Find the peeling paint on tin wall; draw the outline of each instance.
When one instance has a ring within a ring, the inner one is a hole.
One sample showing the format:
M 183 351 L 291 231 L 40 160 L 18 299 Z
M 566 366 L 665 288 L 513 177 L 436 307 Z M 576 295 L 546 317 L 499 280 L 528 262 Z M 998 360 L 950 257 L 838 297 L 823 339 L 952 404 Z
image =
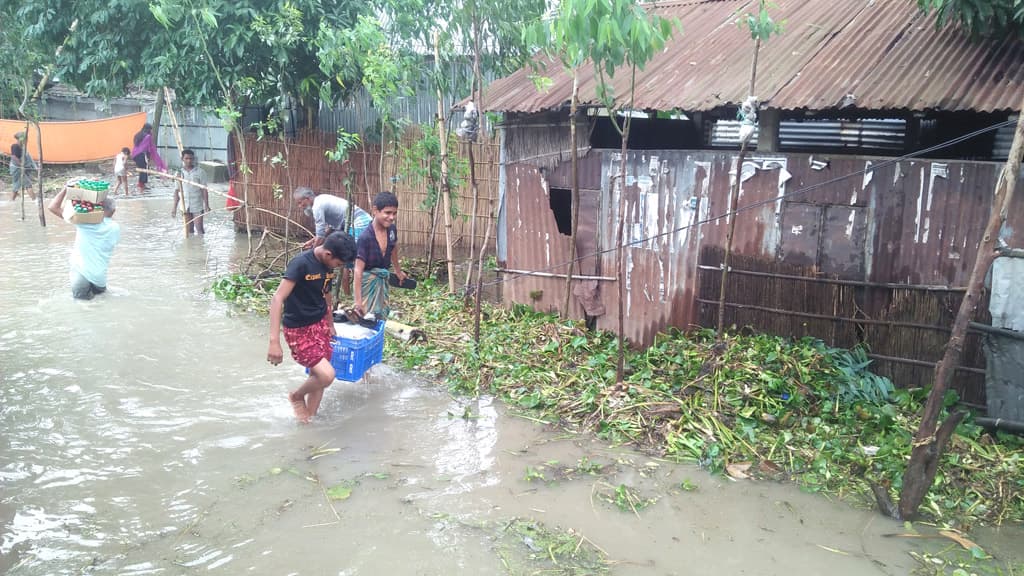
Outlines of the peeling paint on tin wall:
M 698 240 L 703 239 L 703 235 L 701 232 L 702 222 L 707 221 L 710 215 L 710 209 L 709 192 L 712 175 L 712 162 L 697 162 L 696 166 L 704 168 L 704 178 L 700 184 L 700 197 L 698 203 L 698 213 L 696 223 L 698 227 Z
M 550 234 L 545 231 L 544 236 L 545 262 L 547 266 L 551 266 L 551 253 Z
M 760 210 L 760 220 L 765 222 L 766 226 L 761 243 L 761 250 L 763 255 L 774 258 L 781 244 L 781 224 L 773 206 L 769 205 L 765 205 Z
M 851 210 L 848 220 L 848 223 L 844 230 L 845 236 L 848 240 L 852 239 L 853 233 L 855 227 L 855 223 L 857 212 L 856 210 Z
M 659 299 L 661 303 L 665 303 L 667 300 L 666 296 L 667 294 L 666 279 L 668 276 L 668 272 L 666 269 L 665 263 L 663 258 L 659 257 L 658 261 L 659 267 Z
M 951 260 L 958 260 L 962 257 L 957 249 L 957 241 L 955 235 L 949 235 L 949 245 L 948 258 Z
M 633 279 L 632 280 L 633 266 L 632 251 L 625 249 L 623 251 L 623 255 L 625 271 L 625 283 L 624 287 L 625 297 L 625 316 L 631 316 Z
M 515 180 L 515 187 L 516 193 L 513 195 L 516 203 L 516 222 L 512 229 L 515 230 L 522 228 L 523 224 L 521 217 L 522 213 L 520 199 L 522 195 L 519 191 L 521 187 L 521 182 L 518 175 Z
M 922 215 L 923 201 L 925 193 L 926 179 L 925 174 L 925 170 L 922 166 L 921 170 L 921 174 L 918 197 L 917 196 L 916 209 L 914 223 L 915 228 L 914 239 L 915 244 L 920 243 L 921 233 Z
M 782 238 L 781 229 L 781 214 L 788 181 L 792 179 L 792 175 L 788 170 L 788 159 L 784 157 L 766 158 L 762 164 L 765 170 L 774 169 L 779 169 L 776 200 L 773 209 L 773 215 L 764 210 L 763 218 L 765 223 L 769 225 L 762 241 L 762 252 L 767 255 L 774 255 L 781 245 Z
M 943 163 L 932 163 L 930 166 L 930 173 L 927 194 L 927 199 L 925 205 L 925 215 L 921 242 L 927 244 L 929 240 L 930 224 L 930 218 L 934 193 L 934 186 L 936 177 L 948 178 L 948 165 Z
M 867 190 L 873 178 L 874 170 L 872 169 L 873 163 L 869 160 L 865 162 L 864 173 L 862 183 L 862 189 Z

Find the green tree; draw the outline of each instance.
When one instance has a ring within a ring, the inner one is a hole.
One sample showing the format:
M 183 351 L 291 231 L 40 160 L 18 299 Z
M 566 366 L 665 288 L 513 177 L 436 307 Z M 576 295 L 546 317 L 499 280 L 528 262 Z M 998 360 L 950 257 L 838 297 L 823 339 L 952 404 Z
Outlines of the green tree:
M 419 55 L 427 61 L 427 51 L 432 49 L 434 56 L 432 71 L 426 66 L 422 66 L 430 91 L 438 94 L 438 123 L 441 155 L 441 175 L 439 185 L 442 204 L 451 204 L 452 186 L 449 172 L 448 143 L 451 129 L 448 114 L 456 101 L 472 92 L 473 78 L 502 74 L 520 68 L 529 54 L 529 47 L 523 40 L 521 29 L 542 14 L 545 8 L 544 0 L 382 0 L 379 11 L 395 44 Z M 450 208 L 444 210 L 450 291 L 455 291 L 454 261 L 452 257 L 451 212 Z M 471 55 L 476 65 L 469 66 Z
M 528 42 L 541 46 L 541 51 L 549 57 L 558 59 L 562 65 L 572 76 L 569 117 L 570 121 L 570 139 L 572 143 L 571 178 L 572 207 L 570 237 L 570 255 L 566 278 L 562 315 L 569 317 L 572 280 L 577 257 L 576 249 L 580 201 L 578 175 L 577 114 L 579 99 L 579 69 L 590 59 L 596 36 L 595 26 L 600 22 L 601 15 L 592 14 L 589 3 L 566 1 L 559 3 L 555 17 L 538 22 L 525 30 L 524 35 Z
M 1011 34 L 1024 37 L 1024 3 L 1020 0 L 917 0 L 918 7 L 923 11 L 936 16 L 936 25 L 940 27 L 950 24 L 957 24 L 974 37 L 990 36 L 999 37 Z
M 3 3 L 0 9 L 0 20 L 3 24 L 0 28 L 0 118 L 14 118 L 18 116 L 18 107 L 35 88 L 45 68 L 53 62 L 55 49 L 63 38 L 48 47 L 23 36 L 27 25 L 11 3 Z
M 357 2 L 321 2 L 317 0 L 292 0 L 271 6 L 256 0 L 157 0 L 152 3 L 142 0 L 56 0 L 49 2 L 6 3 L 0 10 L 7 45 L 55 47 L 60 44 L 70 23 L 78 17 L 81 25 L 56 63 L 54 76 L 93 96 L 121 96 L 133 85 L 151 89 L 173 85 L 179 97 L 190 104 L 212 106 L 222 102 L 221 88 L 210 67 L 217 67 L 226 85 L 234 87 L 245 101 L 259 103 L 276 97 L 282 83 L 290 94 L 305 96 L 323 80 L 315 56 L 315 38 L 321 26 L 350 27 L 360 14 L 369 13 L 373 6 Z M 259 36 L 260 18 L 265 24 L 271 13 L 290 11 L 296 13 L 301 26 L 294 33 L 294 41 L 269 43 Z M 185 17 L 193 13 L 199 16 L 201 27 L 187 25 Z M 285 62 L 283 77 L 279 63 L 283 58 Z M 20 27 L 7 26 L 9 22 L 20 23 Z M 209 56 L 204 55 L 203 41 Z
M 617 381 L 622 383 L 624 370 L 624 313 L 623 228 L 625 213 L 625 180 L 628 144 L 633 108 L 636 70 L 642 70 L 658 51 L 662 50 L 678 23 L 646 11 L 643 5 L 635 0 L 562 0 L 556 18 L 547 25 L 541 24 L 539 33 L 536 23 L 528 38 L 541 38 L 543 47 L 560 58 L 564 66 L 571 69 L 579 68 L 584 61 L 590 60 L 597 78 L 596 96 L 608 112 L 608 117 L 621 136 L 621 160 L 618 174 L 610 174 L 610 190 L 614 191 L 618 184 L 619 196 L 616 241 L 616 268 L 620 278 L 618 320 L 619 346 L 617 369 Z M 624 91 L 617 93 L 614 81 L 616 73 L 625 69 L 631 75 Z M 573 202 L 578 207 L 578 193 Z M 623 117 L 621 124 L 618 118 L 620 112 Z

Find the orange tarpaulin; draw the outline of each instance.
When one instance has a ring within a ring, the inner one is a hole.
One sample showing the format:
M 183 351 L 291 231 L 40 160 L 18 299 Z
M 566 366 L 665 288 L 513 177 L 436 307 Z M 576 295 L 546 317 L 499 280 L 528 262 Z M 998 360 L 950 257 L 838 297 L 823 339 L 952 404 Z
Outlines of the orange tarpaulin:
M 133 114 L 90 121 L 49 121 L 40 123 L 42 138 L 44 164 L 93 162 L 112 159 L 125 147 L 131 148 L 133 137 L 146 121 L 147 116 L 145 111 Z M 26 130 L 26 121 L 0 119 L 0 145 L 5 156 L 10 154 L 10 145 L 15 142 L 14 134 Z M 31 156 L 38 161 L 38 147 L 35 127 L 31 126 L 28 131 L 27 147 Z

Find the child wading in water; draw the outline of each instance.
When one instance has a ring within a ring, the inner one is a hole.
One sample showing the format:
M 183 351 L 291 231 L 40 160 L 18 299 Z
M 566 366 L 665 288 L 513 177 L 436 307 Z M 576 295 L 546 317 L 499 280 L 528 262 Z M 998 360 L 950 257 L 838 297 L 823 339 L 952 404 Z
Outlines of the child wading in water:
M 300 387 L 289 394 L 289 401 L 298 420 L 306 424 L 317 412 L 325 390 L 335 380 L 335 371 L 330 362 L 332 352 L 331 341 L 335 333 L 330 295 L 333 270 L 355 259 L 355 241 L 345 232 L 332 232 L 320 246 L 301 253 L 289 262 L 283 279 L 271 301 L 270 312 L 270 339 L 267 360 L 274 365 L 280 364 L 284 358 L 279 336 L 282 329 L 294 360 L 309 370 L 309 375 Z
M 115 158 L 114 171 L 116 182 L 115 188 L 111 194 L 116 195 L 123 186 L 126 196 L 130 196 L 130 189 L 128 183 L 127 163 L 129 159 L 131 150 L 125 146 Z

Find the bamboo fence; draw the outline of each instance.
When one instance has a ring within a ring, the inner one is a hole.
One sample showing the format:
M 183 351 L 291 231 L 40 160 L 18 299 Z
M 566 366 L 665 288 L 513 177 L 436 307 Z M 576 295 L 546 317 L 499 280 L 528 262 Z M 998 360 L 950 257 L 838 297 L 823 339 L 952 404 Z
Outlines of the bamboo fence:
M 424 205 L 428 197 L 427 184 L 414 182 L 402 172 L 401 151 L 412 145 L 420 136 L 414 127 L 401 136 L 398 150 L 390 149 L 383 155 L 378 144 L 367 145 L 351 153 L 344 163 L 329 161 L 325 152 L 334 148 L 335 135 L 314 130 L 304 131 L 289 140 L 289 162 L 285 162 L 284 146 L 280 138 L 245 138 L 246 152 L 250 163 L 249 196 L 250 205 L 267 211 L 250 213 L 252 230 L 282 233 L 291 196 L 288 169 L 293 186 L 308 186 L 318 194 L 330 194 L 351 199 L 369 213 L 372 197 L 382 189 L 395 191 L 400 203 L 398 223 L 401 243 L 405 246 L 429 247 L 431 237 L 431 212 Z M 473 144 L 480 200 L 477 207 L 477 224 L 474 245 L 479 247 L 484 240 L 486 228 L 495 225 L 491 207 L 496 205 L 498 194 L 499 146 L 496 139 Z M 473 199 L 467 171 L 466 181 L 454 190 L 457 215 L 453 221 L 453 237 L 456 250 L 461 252 L 469 250 Z M 436 255 L 443 254 L 444 230 L 439 217 L 433 239 Z M 293 209 L 293 219 L 312 229 L 311 219 Z M 458 158 L 467 162 L 469 142 L 458 145 Z M 244 229 L 244 214 L 239 210 L 235 215 L 236 228 Z M 495 233 L 491 232 L 487 250 L 493 253 Z M 235 176 L 235 190 L 242 197 L 240 177 Z M 233 158 L 239 158 L 236 142 L 231 142 Z M 383 162 L 384 176 L 379 171 Z

